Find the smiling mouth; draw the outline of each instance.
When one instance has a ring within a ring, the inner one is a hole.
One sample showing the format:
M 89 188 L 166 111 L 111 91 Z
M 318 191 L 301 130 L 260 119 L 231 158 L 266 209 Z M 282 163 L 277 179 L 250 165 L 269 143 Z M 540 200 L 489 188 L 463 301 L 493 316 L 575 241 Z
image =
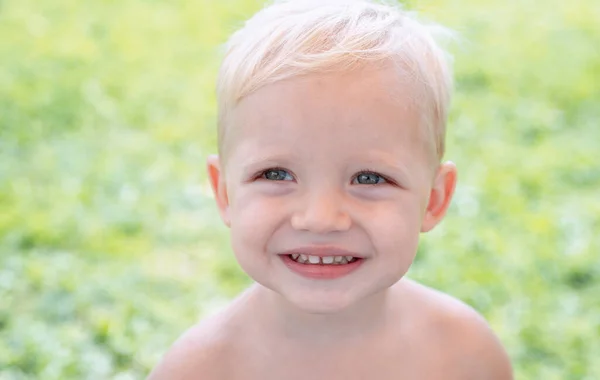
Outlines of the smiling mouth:
M 308 265 L 344 265 L 352 263 L 356 261 L 360 260 L 360 258 L 351 256 L 319 256 L 300 254 L 295 253 L 287 255 L 290 259 L 298 263 Z
M 358 269 L 364 263 L 366 259 L 358 255 L 354 256 L 353 252 L 333 247 L 305 247 L 291 251 L 284 252 L 279 255 L 285 265 L 293 272 L 303 277 L 312 279 L 323 280 L 331 280 L 344 277 Z

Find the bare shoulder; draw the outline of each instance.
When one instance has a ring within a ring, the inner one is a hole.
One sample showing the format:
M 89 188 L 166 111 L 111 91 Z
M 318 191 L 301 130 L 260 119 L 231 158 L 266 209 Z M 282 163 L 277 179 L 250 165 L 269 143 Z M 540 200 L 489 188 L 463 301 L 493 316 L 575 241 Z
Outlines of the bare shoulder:
M 470 306 L 455 298 L 443 293 L 410 280 L 405 279 L 401 289 L 410 304 L 420 306 L 416 312 L 418 323 L 427 332 L 428 340 L 435 346 L 432 351 L 439 350 L 440 356 L 446 357 L 446 368 L 451 372 L 457 374 L 455 378 L 469 379 L 508 380 L 513 379 L 511 364 L 507 354 L 501 343 L 484 318 Z
M 147 380 L 181 380 L 204 379 L 218 380 L 227 378 L 226 370 L 228 353 L 231 345 L 230 340 L 217 316 L 202 321 L 188 330 L 175 342 L 149 376 Z

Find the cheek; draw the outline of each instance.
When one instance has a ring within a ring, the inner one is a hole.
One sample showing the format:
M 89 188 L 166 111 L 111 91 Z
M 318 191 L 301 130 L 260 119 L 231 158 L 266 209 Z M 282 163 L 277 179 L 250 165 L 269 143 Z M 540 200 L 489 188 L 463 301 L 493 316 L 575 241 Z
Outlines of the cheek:
M 246 249 L 264 249 L 270 237 L 281 222 L 283 212 L 283 206 L 278 198 L 271 198 L 245 191 L 238 191 L 233 199 L 230 200 L 230 228 L 232 241 L 234 245 L 234 250 Z
M 416 250 L 420 233 L 421 221 L 421 213 L 419 205 L 416 199 L 407 199 L 400 202 L 395 202 L 391 204 L 382 204 L 371 216 L 372 223 L 370 229 L 376 249 L 384 254 L 394 255 L 412 259 Z

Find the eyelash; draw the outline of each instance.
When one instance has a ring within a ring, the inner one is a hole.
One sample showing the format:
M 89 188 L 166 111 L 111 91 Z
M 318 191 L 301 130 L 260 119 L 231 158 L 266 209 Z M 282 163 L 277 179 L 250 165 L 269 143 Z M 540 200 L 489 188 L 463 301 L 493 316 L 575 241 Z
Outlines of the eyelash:
M 293 173 L 290 171 L 284 168 L 280 167 L 271 167 L 273 168 L 268 168 L 261 171 L 257 173 L 254 177 L 255 180 L 259 179 L 263 179 L 268 180 L 265 176 L 267 172 L 276 171 L 284 171 L 291 175 L 289 176 L 295 177 Z M 277 182 L 283 182 L 283 180 L 279 181 Z
M 387 177 L 373 170 L 366 169 L 358 172 L 352 177 L 352 182 L 353 182 L 358 179 L 359 176 L 364 174 L 369 175 L 374 175 L 379 177 L 385 181 L 383 183 L 371 184 L 360 184 L 363 186 L 372 186 L 386 184 L 393 184 L 393 181 L 392 181 Z
M 397 185 L 395 181 L 392 180 L 388 177 L 377 172 L 377 171 L 369 169 L 364 169 L 359 171 L 352 177 L 351 182 L 355 180 L 362 174 L 370 174 L 375 175 L 382 178 L 386 182 L 379 184 L 362 184 L 362 186 L 372 186 L 384 184 L 388 184 Z M 263 179 L 268 180 L 265 177 L 266 173 L 272 171 L 284 171 L 291 175 L 289 176 L 295 177 L 293 173 L 287 169 L 280 167 L 273 167 L 261 171 L 256 174 L 253 179 Z M 270 180 L 271 181 L 280 182 L 284 182 L 284 180 L 280 180 L 278 181 L 274 180 Z

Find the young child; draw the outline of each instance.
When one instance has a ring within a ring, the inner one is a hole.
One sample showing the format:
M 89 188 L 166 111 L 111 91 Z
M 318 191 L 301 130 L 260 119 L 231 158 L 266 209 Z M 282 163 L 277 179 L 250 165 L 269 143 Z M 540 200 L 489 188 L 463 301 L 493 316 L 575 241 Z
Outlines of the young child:
M 276 2 L 259 12 L 231 37 L 219 77 L 219 157 L 209 158 L 208 171 L 222 219 L 231 231 L 232 247 L 240 266 L 256 283 L 223 310 L 190 329 L 175 343 L 149 379 L 243 379 L 247 380 L 334 379 L 444 379 L 511 380 L 511 368 L 506 353 L 485 322 L 474 310 L 457 300 L 404 277 L 415 256 L 420 233 L 429 231 L 441 221 L 451 200 L 456 182 L 456 167 L 450 162 L 443 162 L 445 128 L 452 80 L 447 56 L 434 40 L 434 32 L 444 29 L 421 23 L 410 13 L 392 5 L 362 0 L 296 0 Z

